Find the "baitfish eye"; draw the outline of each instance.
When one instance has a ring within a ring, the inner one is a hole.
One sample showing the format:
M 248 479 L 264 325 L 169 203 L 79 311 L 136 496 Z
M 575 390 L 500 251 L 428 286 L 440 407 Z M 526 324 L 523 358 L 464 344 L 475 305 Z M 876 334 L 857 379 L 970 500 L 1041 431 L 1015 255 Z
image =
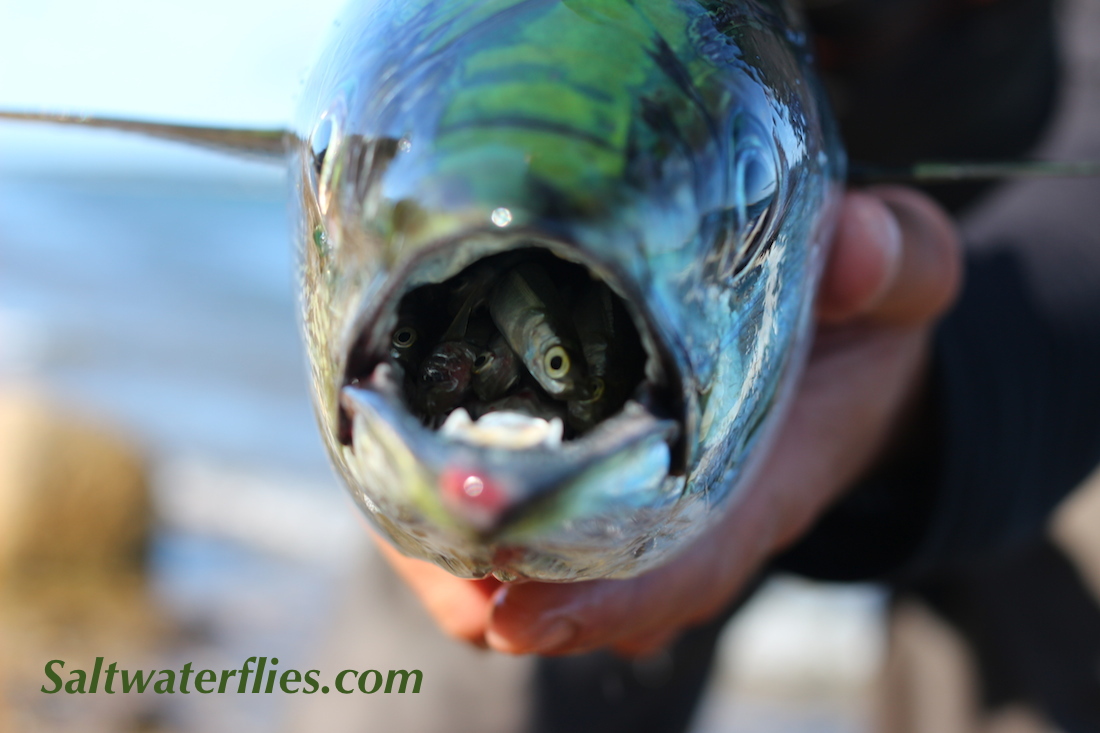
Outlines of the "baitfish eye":
M 333 133 L 333 124 L 331 118 L 325 117 L 318 124 L 311 135 L 310 142 L 313 169 L 315 174 L 320 177 L 328 151 L 332 141 Z
M 570 372 L 571 362 L 569 356 L 565 349 L 560 346 L 555 346 L 548 350 L 544 358 L 544 366 L 549 377 L 553 379 L 559 379 L 564 377 Z
M 589 396 L 587 399 L 580 401 L 584 404 L 591 404 L 599 401 L 603 396 L 605 389 L 605 383 L 600 377 L 593 377 L 589 382 L 588 386 Z
M 475 373 L 479 373 L 488 367 L 494 360 L 492 353 L 482 353 L 474 360 L 474 369 Z
M 401 327 L 394 332 L 392 339 L 393 347 L 400 348 L 410 348 L 417 340 L 418 336 L 416 330 L 410 327 Z
M 594 377 L 591 383 L 590 387 L 592 395 L 591 400 L 596 401 L 602 398 L 605 388 L 605 383 L 600 377 Z

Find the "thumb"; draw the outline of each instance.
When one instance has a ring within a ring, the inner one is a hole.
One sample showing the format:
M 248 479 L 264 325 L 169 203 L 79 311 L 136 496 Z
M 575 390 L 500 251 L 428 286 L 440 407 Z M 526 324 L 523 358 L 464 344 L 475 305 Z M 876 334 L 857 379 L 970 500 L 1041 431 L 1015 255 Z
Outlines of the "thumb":
M 819 322 L 833 326 L 860 318 L 884 325 L 908 326 L 928 322 L 943 312 L 958 292 L 961 276 L 960 238 L 948 213 L 927 196 L 915 190 L 896 186 L 883 186 L 847 194 L 842 202 L 836 234 L 822 280 L 817 305 Z

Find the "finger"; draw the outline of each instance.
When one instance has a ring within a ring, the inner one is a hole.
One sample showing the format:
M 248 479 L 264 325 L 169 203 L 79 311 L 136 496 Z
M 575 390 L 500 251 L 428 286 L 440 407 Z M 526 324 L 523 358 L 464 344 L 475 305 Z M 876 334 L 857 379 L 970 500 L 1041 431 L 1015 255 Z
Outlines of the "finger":
M 497 591 L 492 617 L 486 639 L 490 647 L 501 652 L 553 654 L 578 653 L 610 645 L 623 651 L 643 650 L 669 641 L 684 628 L 706 620 L 726 606 L 765 556 L 772 543 L 770 514 L 765 505 L 771 498 L 754 492 L 686 551 L 667 564 L 630 580 L 605 580 L 568 584 L 530 583 L 506 586 Z
M 832 324 L 848 320 L 871 309 L 882 298 L 897 276 L 902 260 L 902 231 L 894 214 L 879 197 L 855 191 L 846 194 L 841 204 L 836 233 L 822 279 L 817 302 L 818 319 L 823 323 Z
M 902 233 L 902 248 L 900 266 L 890 285 L 868 314 L 872 321 L 897 325 L 913 325 L 930 321 L 945 311 L 960 290 L 962 274 L 961 243 L 957 229 L 948 213 L 929 197 L 915 190 L 898 186 L 870 188 L 867 192 L 881 199 L 894 215 Z
M 502 584 L 495 579 L 468 580 L 455 577 L 431 563 L 403 556 L 387 542 L 376 538 L 379 547 L 388 562 L 416 594 L 435 621 L 448 635 L 485 648 L 485 634 L 489 621 L 493 594 Z

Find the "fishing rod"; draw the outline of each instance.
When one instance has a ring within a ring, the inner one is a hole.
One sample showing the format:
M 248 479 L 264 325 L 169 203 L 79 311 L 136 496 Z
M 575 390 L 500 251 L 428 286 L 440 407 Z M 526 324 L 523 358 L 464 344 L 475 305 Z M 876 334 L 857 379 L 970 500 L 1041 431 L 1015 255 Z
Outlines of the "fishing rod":
M 231 153 L 281 160 L 296 138 L 290 131 L 279 129 L 258 129 L 172 124 L 75 114 L 38 113 L 0 110 L 0 120 L 66 125 L 115 130 L 205 147 Z M 884 165 L 856 162 L 849 166 L 847 181 L 855 186 L 881 183 L 915 183 L 919 184 L 1018 179 L 1081 178 L 1100 177 L 1100 161 L 1064 161 L 1025 160 L 1019 161 L 971 162 L 920 162 L 908 165 Z
M 905 166 L 885 166 L 872 164 L 854 163 L 849 168 L 848 182 L 857 185 L 864 185 L 876 183 L 943 183 L 1004 180 L 1009 179 L 1087 178 L 1100 176 L 1100 161 L 1065 161 L 1025 160 L 1021 161 L 976 162 L 923 162 Z
M 103 129 L 137 134 L 149 137 L 192 145 L 232 154 L 281 161 L 290 149 L 294 136 L 291 132 L 281 129 L 256 129 L 161 123 L 146 121 L 63 113 L 40 113 L 0 110 L 0 119 L 16 122 L 41 123 Z

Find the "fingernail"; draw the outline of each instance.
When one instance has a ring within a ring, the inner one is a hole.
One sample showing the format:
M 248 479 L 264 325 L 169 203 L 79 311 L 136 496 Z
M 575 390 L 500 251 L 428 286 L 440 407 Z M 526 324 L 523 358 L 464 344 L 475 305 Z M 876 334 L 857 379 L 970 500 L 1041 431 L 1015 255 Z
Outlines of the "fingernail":
M 553 651 L 563 646 L 573 639 L 577 633 L 577 625 L 568 619 L 558 619 L 545 626 L 541 631 L 524 633 L 526 639 L 518 643 L 508 639 L 492 629 L 486 632 L 485 638 L 490 648 L 500 652 L 513 654 L 530 653 L 544 653 Z
M 860 217 L 864 226 L 874 241 L 881 245 L 882 271 L 877 290 L 868 296 L 865 307 L 873 307 L 892 286 L 901 266 L 903 251 L 903 233 L 896 213 L 887 202 L 879 198 L 875 197 L 861 208 Z
M 883 205 L 877 208 L 879 214 L 875 217 L 877 221 L 874 225 L 884 242 L 887 242 L 890 250 L 890 256 L 894 259 L 899 259 L 903 244 L 903 235 L 897 213 L 891 206 L 889 202 L 881 201 Z

